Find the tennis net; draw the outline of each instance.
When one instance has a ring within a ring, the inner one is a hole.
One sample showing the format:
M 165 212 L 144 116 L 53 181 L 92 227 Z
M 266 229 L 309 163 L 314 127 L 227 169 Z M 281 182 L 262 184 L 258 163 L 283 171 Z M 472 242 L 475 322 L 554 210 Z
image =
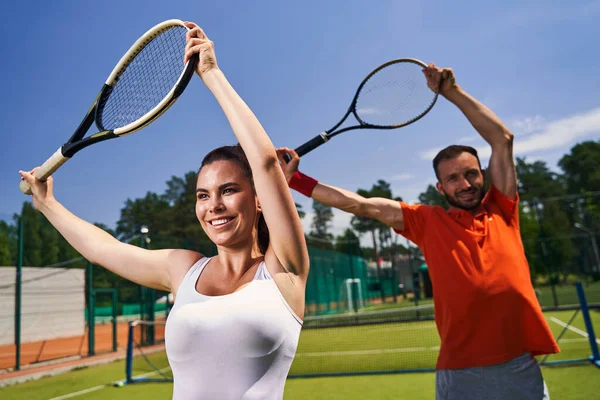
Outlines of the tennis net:
M 115 386 L 123 386 L 129 384 L 147 382 L 173 382 L 172 372 L 166 357 L 164 342 L 166 321 L 153 321 L 137 320 L 129 323 L 126 365 L 126 379 L 115 382 Z
M 402 371 L 434 371 L 440 343 L 434 320 L 433 305 L 423 306 L 329 316 L 307 317 L 304 321 L 303 329 L 295 359 L 290 371 L 289 377 L 303 377 L 325 375 L 338 375 L 368 373 L 380 373 Z
M 440 341 L 434 318 L 434 309 L 432 305 L 400 307 L 376 311 L 365 311 L 325 316 L 305 317 L 297 351 L 288 376 L 290 378 L 321 376 L 380 374 L 399 372 L 421 372 L 434 371 L 440 347 Z M 581 287 L 581 304 L 562 309 L 544 309 L 544 314 L 561 349 L 561 353 L 550 356 L 539 356 L 538 361 L 543 365 L 589 362 L 600 363 L 597 346 L 600 342 L 595 336 L 593 325 L 600 323 L 597 310 L 590 312 L 583 296 L 583 291 Z M 130 345 L 128 349 L 127 378 L 124 383 L 156 381 L 172 382 L 172 376 L 164 350 L 164 322 L 134 321 L 130 328 Z M 150 326 L 154 328 L 155 345 L 143 346 L 144 341 L 148 341 L 149 333 L 144 333 Z

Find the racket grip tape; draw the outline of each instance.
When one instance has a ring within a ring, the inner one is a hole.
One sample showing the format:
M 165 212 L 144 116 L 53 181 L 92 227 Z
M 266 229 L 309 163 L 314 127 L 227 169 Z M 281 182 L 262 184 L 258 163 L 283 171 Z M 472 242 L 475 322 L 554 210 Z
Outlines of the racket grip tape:
M 297 154 L 301 157 L 311 151 L 328 141 L 328 136 L 324 133 L 323 133 L 316 136 L 296 149 L 295 150 Z M 285 161 L 288 162 L 292 159 L 287 153 L 284 157 Z
M 70 158 L 64 157 L 62 153 L 62 146 L 45 162 L 42 165 L 42 166 L 35 171 L 34 175 L 38 180 L 44 181 L 50 176 L 61 166 Z M 32 194 L 31 186 L 27 181 L 22 180 L 20 184 L 20 189 L 23 193 L 28 195 Z

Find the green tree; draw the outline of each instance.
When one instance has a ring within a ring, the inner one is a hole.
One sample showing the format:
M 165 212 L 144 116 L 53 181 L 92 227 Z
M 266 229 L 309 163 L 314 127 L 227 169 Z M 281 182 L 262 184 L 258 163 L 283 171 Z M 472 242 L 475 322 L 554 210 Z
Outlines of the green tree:
M 121 211 L 121 216 L 117 224 L 116 234 L 124 241 L 128 241 L 139 234 L 142 226 L 147 226 L 152 233 L 175 233 L 169 227 L 173 226 L 172 222 L 173 213 L 170 212 L 170 206 L 166 199 L 152 192 L 148 192 L 144 198 L 133 200 L 127 199 L 125 206 Z
M 311 231 L 309 235 L 309 239 L 314 247 L 330 249 L 334 248 L 333 247 L 332 241 L 334 236 L 329 232 L 333 218 L 333 213 L 332 208 L 321 203 L 316 200 L 313 200 L 313 210 L 314 214 L 311 226 Z M 317 240 L 310 240 L 315 239 Z
M 560 159 L 558 164 L 563 171 L 567 188 L 569 193 L 576 193 L 600 191 L 600 140 L 598 141 L 588 141 L 576 144 L 571 150 Z
M 60 251 L 58 245 L 59 233 L 47 220 L 41 213 L 37 213 L 40 220 L 40 235 L 42 247 L 42 251 L 41 253 L 42 259 L 41 266 L 48 266 L 56 264 L 60 261 L 66 261 L 64 260 L 60 260 Z
M 296 208 L 298 212 L 300 219 L 302 219 L 304 218 L 306 214 L 303 210 L 301 205 L 297 203 L 295 203 Z
M 376 257 L 375 249 L 372 247 L 362 247 L 361 245 L 360 252 L 361 256 L 366 259 L 374 260 L 378 259 Z
M 533 212 L 526 203 L 520 203 L 519 208 L 520 231 L 525 253 L 530 269 L 532 281 L 535 281 L 537 276 L 547 274 L 547 267 L 542 257 L 538 252 L 538 245 L 540 237 L 538 222 Z
M 522 224 L 521 233 L 528 259 L 536 275 L 545 270 L 553 277 L 557 277 L 559 273 L 566 271 L 568 264 L 574 253 L 573 246 L 569 235 L 572 231 L 572 225 L 566 212 L 556 200 L 566 194 L 564 179 L 561 175 L 551 171 L 543 161 L 528 163 L 525 159 L 517 158 L 516 168 L 517 172 L 519 196 L 524 206 L 521 210 Z M 531 238 L 524 235 L 534 235 L 531 221 L 536 221 L 538 230 L 535 247 L 536 251 L 532 253 Z M 524 230 L 523 221 L 528 230 Z M 568 229 L 565 235 L 565 226 Z
M 562 273 L 565 280 L 568 274 L 573 268 L 571 261 L 575 251 L 571 236 L 573 228 L 573 224 L 569 219 L 567 214 L 562 207 L 562 203 L 558 201 L 545 201 L 540 214 L 541 215 L 544 238 L 548 244 L 547 249 L 550 264 L 555 272 Z
M 549 169 L 545 162 L 539 161 L 528 163 L 525 159 L 517 158 L 516 168 L 518 179 L 518 188 L 520 200 L 529 202 L 535 199 L 542 199 L 564 195 L 566 192 L 562 177 Z
M 360 242 L 359 238 L 353 230 L 349 228 L 346 228 L 343 235 L 337 236 L 335 240 L 335 250 L 342 253 L 354 255 L 358 255 L 359 253 Z
M 586 194 L 574 207 L 577 214 L 575 220 L 583 225 L 596 232 L 600 231 L 600 196 L 596 195 L 594 197 L 591 193 L 600 191 L 600 140 L 598 141 L 588 141 L 576 144 L 569 152 L 560 159 L 558 164 L 564 172 L 564 178 L 569 193 L 574 194 Z
M 190 170 L 182 177 L 177 177 L 173 176 L 167 183 L 167 190 L 160 198 L 169 204 L 169 208 L 165 213 L 165 217 L 160 227 L 152 227 L 151 232 L 158 233 L 164 236 L 168 236 L 181 239 L 196 238 L 194 239 L 202 238 L 208 240 L 198 221 L 195 214 L 196 194 L 196 172 Z
M 13 265 L 12 258 L 10 250 L 10 243 L 8 235 L 4 231 L 0 229 L 0 266 L 9 266 Z
M 378 262 L 381 255 L 381 250 L 391 239 L 390 227 L 374 219 L 357 216 L 353 216 L 351 220 L 352 227 L 359 233 L 370 233 L 373 245 L 373 258 L 376 262 L 378 279 L 382 277 L 380 266 Z M 393 198 L 391 186 L 388 182 L 380 179 L 372 186 L 370 190 L 359 189 L 357 193 L 362 196 L 368 198 L 377 197 L 391 199 Z M 381 296 L 383 302 L 384 298 L 383 286 L 381 286 Z M 362 255 L 369 254 L 366 248 Z M 401 198 L 396 198 L 396 200 L 401 200 Z
M 390 228 L 377 220 L 358 216 L 353 216 L 351 220 L 351 224 L 354 230 L 360 233 L 370 233 L 376 260 L 380 257 L 380 249 L 391 239 Z M 383 180 L 378 180 L 371 188 L 370 190 L 359 189 L 357 193 L 362 196 L 367 198 L 378 197 L 390 199 L 393 198 L 390 184 Z M 395 200 L 402 201 L 399 197 Z
M 17 257 L 17 231 L 15 226 L 11 225 L 4 221 L 0 221 L 0 265 L 8 266 L 12 266 L 16 265 Z
M 442 207 L 446 210 L 448 210 L 449 206 L 444 196 L 438 192 L 434 185 L 429 184 L 425 191 L 419 194 L 418 198 L 420 203 L 423 204 Z
M 23 218 L 23 265 L 28 266 L 42 266 L 42 239 L 40 235 L 41 225 L 41 220 L 39 212 L 34 209 L 33 205 L 29 202 L 24 202 L 21 213 L 21 218 Z

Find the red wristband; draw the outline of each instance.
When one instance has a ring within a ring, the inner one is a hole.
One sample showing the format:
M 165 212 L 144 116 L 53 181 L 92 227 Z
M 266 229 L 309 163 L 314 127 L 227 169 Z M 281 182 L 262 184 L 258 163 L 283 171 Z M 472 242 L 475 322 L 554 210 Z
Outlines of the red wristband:
M 289 187 L 308 197 L 311 197 L 313 191 L 318 182 L 318 181 L 304 174 L 299 171 L 296 171 L 289 181 Z

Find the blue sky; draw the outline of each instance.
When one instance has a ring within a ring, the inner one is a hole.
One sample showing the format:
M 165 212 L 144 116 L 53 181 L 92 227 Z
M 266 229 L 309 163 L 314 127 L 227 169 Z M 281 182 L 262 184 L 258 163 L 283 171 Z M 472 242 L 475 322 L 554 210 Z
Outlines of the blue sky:
M 544 160 L 554 169 L 559 158 L 577 142 L 600 138 L 600 53 L 598 49 L 600 1 L 516 1 L 492 2 L 354 1 L 173 1 L 106 1 L 11 2 L 4 5 L 0 44 L 4 93 L 0 110 L 0 218 L 9 219 L 27 199 L 19 190 L 18 170 L 39 165 L 71 135 L 118 59 L 141 34 L 160 21 L 175 18 L 197 22 L 214 42 L 220 66 L 232 84 L 259 117 L 276 146 L 296 147 L 336 123 L 345 111 L 361 79 L 377 65 L 395 58 L 411 57 L 453 68 L 459 84 L 497 113 L 515 133 L 515 154 L 533 160 Z M 197 168 L 203 156 L 213 148 L 236 141 L 222 112 L 199 78 L 195 77 L 182 97 L 161 119 L 139 133 L 84 149 L 55 174 L 55 196 L 81 218 L 114 227 L 126 199 L 142 197 L 148 191 L 163 193 L 167 179 Z M 388 131 L 355 131 L 339 136 L 303 158 L 300 169 L 319 180 L 351 190 L 368 189 L 378 178 L 391 182 L 395 194 L 412 203 L 429 183 L 435 183 L 430 161 L 437 150 L 454 142 L 480 147 L 485 162 L 487 147 L 457 109 L 442 98 L 433 109 L 423 120 L 405 128 Z M 350 215 L 335 211 L 333 233 L 340 233 L 349 223 Z M 304 225 L 310 230 L 312 201 L 294 192 L 295 199 L 309 212 Z

